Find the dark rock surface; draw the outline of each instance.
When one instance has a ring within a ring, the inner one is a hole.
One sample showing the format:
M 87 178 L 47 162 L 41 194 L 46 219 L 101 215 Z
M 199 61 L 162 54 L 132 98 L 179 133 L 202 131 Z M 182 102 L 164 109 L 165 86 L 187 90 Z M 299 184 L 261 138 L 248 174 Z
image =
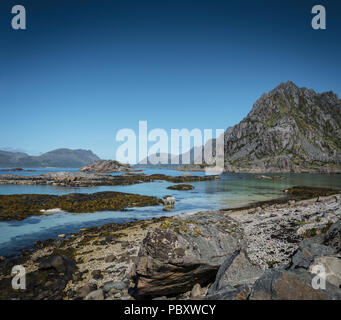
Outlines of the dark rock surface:
M 341 300 L 341 290 L 333 285 L 327 282 L 326 286 L 326 290 L 320 289 L 314 289 L 312 286 L 312 281 L 315 275 L 312 274 L 306 271 L 291 271 L 272 269 L 267 269 L 261 278 L 257 280 L 253 287 L 252 292 L 249 298 L 251 300 Z
M 55 195 L 32 194 L 4 195 L 0 195 L 0 203 L 1 209 L 0 216 L 0 220 L 21 220 L 33 215 L 39 215 L 52 213 L 47 210 L 59 209 L 63 211 L 77 213 L 88 213 L 97 211 L 116 210 L 122 210 L 128 207 L 138 207 L 156 205 L 161 204 L 161 200 L 155 197 L 145 196 L 134 194 L 106 191 L 108 192 L 86 193 L 76 193 L 59 196 Z
M 204 286 L 209 281 L 214 279 L 216 273 L 226 256 L 241 248 L 242 239 L 242 235 L 236 223 L 231 219 L 225 216 L 217 214 L 210 216 L 202 213 L 194 215 L 196 217 L 184 217 L 165 221 L 158 229 L 151 230 L 143 241 L 135 264 L 136 296 L 157 296 L 177 294 L 191 290 L 194 284 L 198 283 Z

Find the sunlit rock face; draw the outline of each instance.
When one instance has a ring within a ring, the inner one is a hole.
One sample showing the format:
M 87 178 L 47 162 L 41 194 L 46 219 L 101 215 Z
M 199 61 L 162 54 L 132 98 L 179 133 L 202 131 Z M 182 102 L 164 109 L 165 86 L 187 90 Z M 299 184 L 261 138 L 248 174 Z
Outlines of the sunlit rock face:
M 270 92 L 261 96 L 256 102 L 247 116 L 236 126 L 228 128 L 225 133 L 225 166 L 227 171 L 270 172 L 341 172 L 341 101 L 334 92 L 317 93 L 313 90 L 305 88 L 300 88 L 290 81 L 281 84 Z

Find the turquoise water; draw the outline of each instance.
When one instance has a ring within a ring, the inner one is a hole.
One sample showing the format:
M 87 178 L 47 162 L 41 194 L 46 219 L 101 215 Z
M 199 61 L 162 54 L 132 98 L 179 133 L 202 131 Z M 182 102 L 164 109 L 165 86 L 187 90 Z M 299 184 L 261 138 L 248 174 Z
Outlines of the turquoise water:
M 14 254 L 23 248 L 29 247 L 37 240 L 43 240 L 55 237 L 59 234 L 77 232 L 81 227 L 97 226 L 112 222 L 122 223 L 136 219 L 148 219 L 154 217 L 184 213 L 190 213 L 202 210 L 209 210 L 242 206 L 253 202 L 272 199 L 283 196 L 283 189 L 296 185 L 327 187 L 341 189 L 341 175 L 295 174 L 287 174 L 285 180 L 277 180 L 271 181 L 254 179 L 254 174 L 222 174 L 220 180 L 205 181 L 190 183 L 196 188 L 191 191 L 184 191 L 168 190 L 167 187 L 173 184 L 165 181 L 158 181 L 126 186 L 107 186 L 74 188 L 38 185 L 0 185 L 0 194 L 22 194 L 26 193 L 53 194 L 59 195 L 76 192 L 83 193 L 90 193 L 102 191 L 117 191 L 161 197 L 165 195 L 171 195 L 176 198 L 175 210 L 168 212 L 163 211 L 161 206 L 138 208 L 132 208 L 125 212 L 115 211 L 100 212 L 85 214 L 60 213 L 52 215 L 30 217 L 22 221 L 0 222 L 0 255 Z M 184 172 L 168 169 L 144 169 L 143 172 L 147 174 L 160 173 L 170 175 L 180 175 Z M 34 173 L 38 174 L 51 171 L 51 169 L 39 169 Z M 60 169 L 57 171 L 77 171 L 77 169 Z M 197 175 L 203 175 L 203 172 L 193 172 Z M 17 172 L 25 174 L 31 174 L 34 172 Z

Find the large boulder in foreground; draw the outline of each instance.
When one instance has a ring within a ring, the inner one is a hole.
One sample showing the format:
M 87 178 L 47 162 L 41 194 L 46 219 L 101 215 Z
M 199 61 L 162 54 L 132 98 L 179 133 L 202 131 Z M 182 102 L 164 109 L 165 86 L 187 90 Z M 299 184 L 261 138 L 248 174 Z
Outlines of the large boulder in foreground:
M 183 293 L 192 289 L 195 284 L 205 285 L 213 281 L 220 266 L 226 258 L 242 246 L 242 233 L 235 221 L 221 213 L 209 214 L 204 212 L 192 216 L 180 217 L 166 220 L 159 228 L 149 231 L 141 246 L 133 272 L 133 276 L 136 281 L 136 296 L 143 297 L 168 296 Z
M 95 162 L 81 168 L 80 169 L 81 172 L 116 172 L 135 171 L 127 164 L 123 164 L 115 160 L 99 160 Z

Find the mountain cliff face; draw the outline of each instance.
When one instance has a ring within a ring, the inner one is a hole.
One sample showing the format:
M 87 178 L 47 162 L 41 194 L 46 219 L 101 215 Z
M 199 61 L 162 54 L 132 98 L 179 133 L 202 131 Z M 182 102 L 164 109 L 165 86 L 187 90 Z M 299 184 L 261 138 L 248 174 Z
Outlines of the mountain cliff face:
M 281 84 L 267 94 L 263 94 L 246 117 L 237 125 L 226 130 L 224 138 L 225 148 L 225 166 L 227 171 L 242 172 L 341 172 L 341 100 L 332 92 L 317 94 L 314 90 L 297 87 L 292 81 Z
M 43 154 L 39 156 L 30 156 L 25 153 L 2 151 L 0 149 L 0 167 L 66 167 L 81 167 L 88 164 L 93 162 L 99 160 L 99 157 L 89 150 L 81 150 L 83 149 L 74 150 L 63 148 L 61 149 L 57 149 Z

